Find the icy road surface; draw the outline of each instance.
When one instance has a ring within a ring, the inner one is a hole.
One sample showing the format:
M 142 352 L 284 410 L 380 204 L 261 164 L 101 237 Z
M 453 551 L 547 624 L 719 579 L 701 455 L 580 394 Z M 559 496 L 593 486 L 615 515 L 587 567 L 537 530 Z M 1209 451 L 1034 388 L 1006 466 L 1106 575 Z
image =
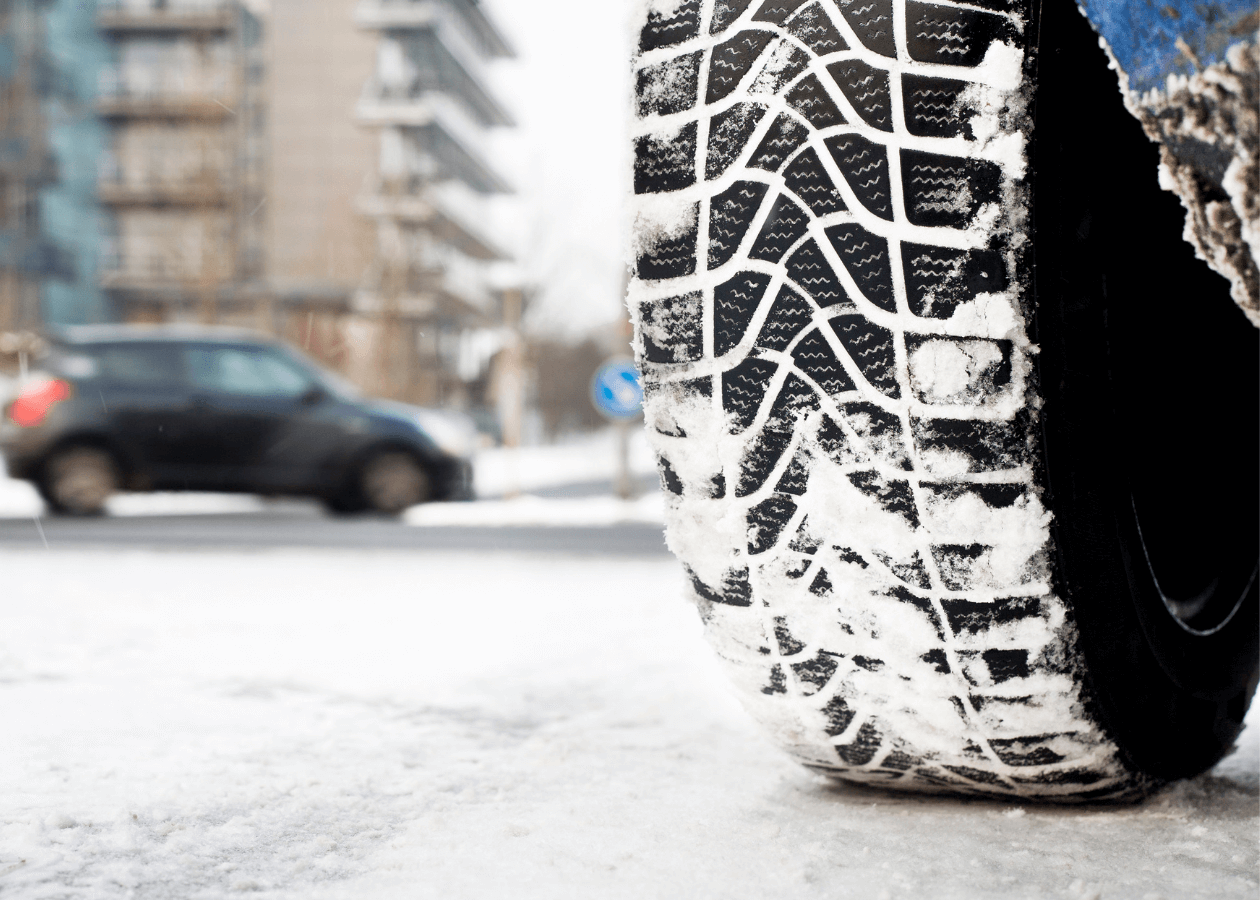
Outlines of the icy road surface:
M 0 551 L 0 890 L 2 898 L 508 898 L 1106 898 L 1224 898 L 1257 896 L 1258 742 L 1253 726 L 1237 753 L 1210 775 L 1170 788 L 1139 807 L 1051 808 L 898 796 L 827 784 L 770 748 L 725 690 L 671 560 L 445 553 L 10 551 Z

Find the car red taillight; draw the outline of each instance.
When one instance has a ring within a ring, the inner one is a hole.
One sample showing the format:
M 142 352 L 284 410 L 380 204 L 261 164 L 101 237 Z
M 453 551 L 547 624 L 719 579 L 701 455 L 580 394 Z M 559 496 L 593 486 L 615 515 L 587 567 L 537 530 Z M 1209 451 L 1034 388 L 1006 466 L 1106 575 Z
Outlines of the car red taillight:
M 21 427 L 33 427 L 42 423 L 55 404 L 71 397 L 71 385 L 62 379 L 36 381 L 24 388 L 9 408 L 8 415 L 11 420 Z

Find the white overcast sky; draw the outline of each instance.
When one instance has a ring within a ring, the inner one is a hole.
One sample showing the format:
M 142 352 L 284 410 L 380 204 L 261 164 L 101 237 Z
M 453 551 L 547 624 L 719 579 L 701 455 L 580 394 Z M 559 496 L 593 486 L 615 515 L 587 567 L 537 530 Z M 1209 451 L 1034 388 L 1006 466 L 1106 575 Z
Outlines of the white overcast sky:
M 624 208 L 630 182 L 629 117 L 631 32 L 628 0 L 482 0 L 483 6 L 517 50 L 517 59 L 495 64 L 490 75 L 499 95 L 519 124 L 494 136 L 495 164 L 518 190 L 501 213 L 505 242 L 515 252 L 525 280 L 539 289 L 530 318 L 533 331 L 549 330 L 573 337 L 590 328 L 613 321 L 619 316 L 625 267 Z

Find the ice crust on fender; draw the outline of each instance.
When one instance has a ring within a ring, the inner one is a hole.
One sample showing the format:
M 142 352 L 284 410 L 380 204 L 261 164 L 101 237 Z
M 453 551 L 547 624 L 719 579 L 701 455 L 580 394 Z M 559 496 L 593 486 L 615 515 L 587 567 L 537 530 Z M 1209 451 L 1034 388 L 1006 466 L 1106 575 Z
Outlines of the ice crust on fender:
M 667 493 L 667 541 L 683 563 L 710 640 L 726 663 L 747 707 L 797 759 L 816 770 L 851 780 L 911 789 L 1059 799 L 1119 797 L 1144 789 L 1093 717 L 1069 610 L 1052 583 L 1050 521 L 1036 476 L 1036 395 L 1028 321 L 1026 142 L 1030 29 L 1025 4 L 979 0 L 968 5 L 817 0 L 652 0 L 643 5 L 636 69 L 633 270 L 629 302 L 645 384 L 647 425 Z

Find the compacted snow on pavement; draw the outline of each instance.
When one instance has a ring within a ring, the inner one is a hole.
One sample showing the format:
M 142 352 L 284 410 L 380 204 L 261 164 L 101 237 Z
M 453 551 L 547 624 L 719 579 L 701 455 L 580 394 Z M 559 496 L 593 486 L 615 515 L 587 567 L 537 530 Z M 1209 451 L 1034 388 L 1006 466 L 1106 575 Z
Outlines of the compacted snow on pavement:
M 1048 807 L 894 795 L 829 783 L 796 766 L 764 740 L 729 694 L 683 593 L 680 566 L 668 558 L 280 551 L 251 553 L 60 550 L 0 553 L 0 898 L 44 898 L 641 898 L 1225 898 L 1257 895 L 1258 741 L 1252 726 L 1235 754 L 1209 775 L 1169 788 L 1138 806 Z

